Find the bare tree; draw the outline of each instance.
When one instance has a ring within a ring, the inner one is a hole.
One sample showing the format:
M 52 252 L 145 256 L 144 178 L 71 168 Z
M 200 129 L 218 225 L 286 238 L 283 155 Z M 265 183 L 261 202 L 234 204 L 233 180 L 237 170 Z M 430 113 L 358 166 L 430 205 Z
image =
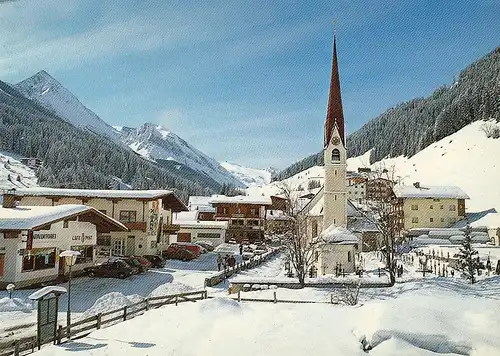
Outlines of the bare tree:
M 291 184 L 284 182 L 278 183 L 279 195 L 285 199 L 287 208 L 285 214 L 289 217 L 289 221 L 284 232 L 283 241 L 287 257 L 295 272 L 301 286 L 303 287 L 308 273 L 314 262 L 315 250 L 319 247 L 320 241 L 309 239 L 307 231 L 310 224 L 307 218 L 299 215 L 300 207 L 298 203 L 299 195 L 298 191 L 292 189 Z
M 368 207 L 370 211 L 371 218 L 381 233 L 383 246 L 382 251 L 384 255 L 391 285 L 395 284 L 396 275 L 395 248 L 401 241 L 400 235 L 402 228 L 400 221 L 400 213 L 397 202 L 392 193 L 392 188 L 388 194 L 380 194 L 372 196 L 367 202 Z M 394 166 L 389 167 L 385 166 L 378 166 L 371 174 L 371 179 L 382 179 L 392 186 L 398 182 L 400 177 L 396 177 L 396 172 Z

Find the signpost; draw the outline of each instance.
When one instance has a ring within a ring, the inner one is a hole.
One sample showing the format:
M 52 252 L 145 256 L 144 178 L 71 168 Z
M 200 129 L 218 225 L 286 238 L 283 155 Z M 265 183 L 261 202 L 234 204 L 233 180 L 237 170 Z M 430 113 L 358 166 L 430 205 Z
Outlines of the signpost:
M 60 295 L 66 293 L 66 289 L 62 287 L 52 286 L 47 286 L 35 292 L 29 296 L 29 299 L 37 301 L 37 344 L 39 351 L 41 346 L 41 345 L 51 341 L 56 343 L 58 307 L 59 305 L 59 299 Z

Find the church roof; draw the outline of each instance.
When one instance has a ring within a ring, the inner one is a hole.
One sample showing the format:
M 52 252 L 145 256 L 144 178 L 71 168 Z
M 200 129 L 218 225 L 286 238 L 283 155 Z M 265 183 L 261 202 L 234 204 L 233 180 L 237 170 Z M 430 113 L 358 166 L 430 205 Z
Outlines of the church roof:
M 331 76 L 326 120 L 325 125 L 325 138 L 324 147 L 327 147 L 330 142 L 335 127 L 337 127 L 343 145 L 345 146 L 344 120 L 343 113 L 341 95 L 337 56 L 336 45 L 336 38 L 334 34 L 333 53 Z
M 359 242 L 358 238 L 351 232 L 347 229 L 342 227 L 336 226 L 332 224 L 331 226 L 321 233 L 320 237 L 322 241 L 327 243 L 344 244 L 358 244 Z

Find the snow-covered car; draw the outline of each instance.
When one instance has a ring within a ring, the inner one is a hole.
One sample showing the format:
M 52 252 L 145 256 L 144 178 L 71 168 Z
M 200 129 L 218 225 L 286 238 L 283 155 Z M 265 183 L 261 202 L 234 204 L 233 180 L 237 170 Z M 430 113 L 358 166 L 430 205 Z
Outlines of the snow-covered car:
M 227 242 L 230 244 L 237 244 L 237 241 L 233 238 L 234 239 L 231 239 Z
M 253 256 L 254 258 L 254 253 L 252 252 L 243 252 L 242 255 L 242 260 L 247 261 L 245 260 L 250 260 Z
M 214 250 L 214 246 L 209 242 L 203 241 L 196 241 L 196 245 L 197 244 L 204 248 L 208 251 L 212 251 Z
M 255 254 L 260 255 L 261 255 L 267 252 L 267 248 L 264 246 L 258 246 L 254 251 Z

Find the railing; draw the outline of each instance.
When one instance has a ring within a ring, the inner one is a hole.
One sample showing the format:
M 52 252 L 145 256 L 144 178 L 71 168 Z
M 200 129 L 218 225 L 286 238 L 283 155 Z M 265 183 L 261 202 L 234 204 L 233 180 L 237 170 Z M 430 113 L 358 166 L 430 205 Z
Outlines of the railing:
M 249 260 L 237 264 L 233 267 L 228 268 L 210 277 L 205 279 L 205 286 L 211 287 L 217 285 L 222 282 L 229 277 L 240 272 L 240 271 L 254 268 L 266 261 L 277 255 L 281 250 L 277 248 L 272 250 L 261 255 L 257 255 Z
M 187 302 L 195 302 L 198 300 L 207 299 L 207 293 L 204 289 L 203 291 L 198 291 L 161 296 L 147 298 L 137 303 L 113 310 L 101 313 L 75 322 L 69 325 L 69 327 L 59 325 L 57 330 L 55 343 L 59 344 L 63 343 L 71 339 L 78 339 L 87 336 L 93 331 L 122 322 L 143 314 L 148 310 L 158 308 L 165 305 L 172 304 L 178 305 L 178 303 Z M 0 356 L 19 356 L 34 352 L 37 347 L 37 340 L 36 336 L 31 336 L 3 344 L 0 344 Z

